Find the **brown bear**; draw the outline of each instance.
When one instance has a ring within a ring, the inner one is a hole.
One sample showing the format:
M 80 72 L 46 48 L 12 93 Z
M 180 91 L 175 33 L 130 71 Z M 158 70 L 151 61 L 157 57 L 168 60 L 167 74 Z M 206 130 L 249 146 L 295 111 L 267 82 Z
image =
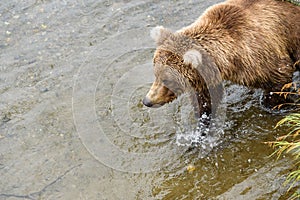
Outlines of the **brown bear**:
M 218 89 L 223 79 L 253 88 L 262 88 L 264 92 L 264 105 L 274 106 L 286 99 L 271 92 L 280 90 L 283 85 L 292 81 L 293 73 L 299 69 L 300 53 L 300 7 L 288 2 L 277 0 L 228 0 L 209 8 L 192 24 L 174 33 L 160 25 L 151 31 L 151 36 L 157 44 L 157 48 L 154 54 L 154 71 L 156 79 L 143 101 L 144 105 L 150 107 L 158 107 L 170 102 L 183 93 L 194 90 L 198 106 L 199 114 L 212 112 L 212 104 L 219 102 L 222 94 Z M 212 97 L 215 99 L 213 103 Z

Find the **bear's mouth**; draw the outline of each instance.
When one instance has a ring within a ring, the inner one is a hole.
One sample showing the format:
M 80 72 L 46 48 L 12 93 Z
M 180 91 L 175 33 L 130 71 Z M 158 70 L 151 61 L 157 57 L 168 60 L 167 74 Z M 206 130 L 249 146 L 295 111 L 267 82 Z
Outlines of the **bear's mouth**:
M 154 103 L 149 99 L 146 97 L 142 100 L 142 103 L 146 106 L 152 108 L 158 108 L 166 104 L 167 104 L 171 103 L 175 98 L 176 100 L 176 96 L 174 95 L 169 101 L 165 102 Z
M 152 108 L 157 108 L 162 107 L 165 103 L 161 104 L 155 104 L 150 107 Z
M 150 101 L 147 97 L 145 97 L 142 102 L 145 106 L 153 108 L 158 108 L 164 105 L 166 103 L 152 103 L 151 99 Z

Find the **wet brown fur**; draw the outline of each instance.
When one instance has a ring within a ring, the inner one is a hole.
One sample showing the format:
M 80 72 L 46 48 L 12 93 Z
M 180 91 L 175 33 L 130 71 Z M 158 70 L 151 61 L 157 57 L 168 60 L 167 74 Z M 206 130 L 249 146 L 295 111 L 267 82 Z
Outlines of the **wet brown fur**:
M 171 101 L 187 89 L 189 84 L 205 99 L 204 102 L 209 102 L 207 85 L 216 85 L 221 81 L 216 77 L 212 77 L 210 81 L 204 80 L 197 70 L 183 61 L 183 54 L 190 49 L 197 49 L 204 57 L 204 65 L 213 65 L 217 67 L 223 80 L 229 80 L 235 83 L 254 88 L 260 88 L 264 89 L 267 95 L 270 91 L 279 91 L 283 85 L 292 81 L 293 72 L 300 67 L 293 64 L 300 60 L 300 7 L 287 2 L 283 2 L 278 0 L 229 0 L 211 7 L 198 19 L 192 24 L 174 33 L 165 30 L 157 44 L 158 46 L 154 56 L 154 70 L 156 79 L 148 94 L 152 91 L 156 90 L 161 87 L 168 88 L 172 88 L 171 98 L 166 95 L 157 93 L 156 95 L 160 96 L 160 104 L 166 103 Z M 162 82 L 166 80 L 176 80 L 176 82 L 169 82 L 169 86 Z
M 191 26 L 181 31 L 181 33 L 198 41 L 201 45 L 214 59 L 225 80 L 230 80 L 235 83 L 257 88 L 262 88 L 268 90 L 281 89 L 282 85 L 291 81 L 292 74 L 295 70 L 293 64 L 300 59 L 300 8 L 287 2 L 272 0 L 229 0 L 227 2 L 213 6 L 208 10 Z

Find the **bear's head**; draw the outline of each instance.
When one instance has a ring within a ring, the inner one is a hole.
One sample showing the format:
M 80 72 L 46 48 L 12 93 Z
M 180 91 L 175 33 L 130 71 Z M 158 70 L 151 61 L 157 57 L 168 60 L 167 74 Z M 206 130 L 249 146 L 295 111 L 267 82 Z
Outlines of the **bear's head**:
M 155 80 L 146 96 L 143 100 L 143 105 L 150 107 L 159 107 L 174 100 L 181 94 L 185 92 L 189 92 L 196 93 L 198 97 L 204 99 L 201 103 L 203 104 L 210 101 L 209 98 L 208 84 L 211 85 L 214 81 L 219 81 L 220 77 L 216 76 L 215 73 L 216 68 L 210 57 L 196 41 L 180 32 L 173 33 L 169 30 L 159 26 L 151 30 L 151 37 L 155 40 L 157 47 L 153 58 L 154 68 Z

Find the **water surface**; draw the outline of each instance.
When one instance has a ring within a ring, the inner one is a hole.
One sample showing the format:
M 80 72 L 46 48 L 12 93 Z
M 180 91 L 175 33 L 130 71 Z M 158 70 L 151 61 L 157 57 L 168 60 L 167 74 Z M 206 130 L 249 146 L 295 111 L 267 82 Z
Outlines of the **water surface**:
M 62 1 L 55 0 L 39 1 L 11 1 L 3 0 L 0 4 L 1 29 L 0 34 L 0 96 L 0 199 L 7 199 L 243 199 L 286 199 L 283 184 L 286 175 L 293 165 L 289 157 L 278 161 L 268 156 L 273 152 L 264 142 L 274 140 L 277 136 L 286 132 L 284 127 L 274 130 L 274 124 L 284 116 L 266 111 L 260 104 L 261 90 L 253 91 L 241 86 L 225 83 L 226 94 L 223 103 L 222 124 L 196 147 L 189 145 L 202 134 L 194 131 L 190 102 L 186 96 L 158 109 L 150 109 L 143 106 L 141 101 L 154 79 L 152 68 L 152 56 L 155 48 L 154 43 L 149 36 L 149 30 L 158 24 L 176 30 L 191 23 L 209 6 L 220 1 L 96 1 L 92 0 Z

